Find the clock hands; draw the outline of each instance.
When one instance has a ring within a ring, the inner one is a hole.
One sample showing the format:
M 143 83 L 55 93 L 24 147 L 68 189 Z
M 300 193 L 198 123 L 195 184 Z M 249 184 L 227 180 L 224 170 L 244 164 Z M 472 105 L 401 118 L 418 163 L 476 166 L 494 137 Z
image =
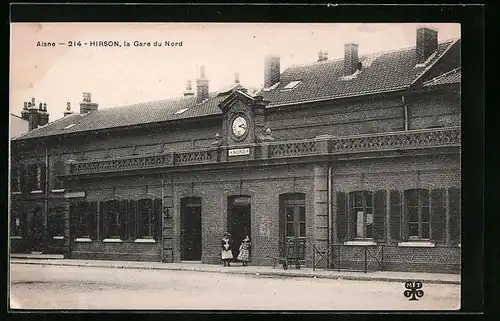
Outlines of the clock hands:
M 247 127 L 246 124 L 241 124 L 237 127 L 240 127 L 244 129 Z

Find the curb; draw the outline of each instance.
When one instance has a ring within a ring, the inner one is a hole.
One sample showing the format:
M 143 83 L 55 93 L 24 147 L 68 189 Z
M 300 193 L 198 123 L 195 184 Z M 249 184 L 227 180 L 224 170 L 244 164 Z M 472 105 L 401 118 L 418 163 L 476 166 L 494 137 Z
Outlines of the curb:
M 334 275 L 299 273 L 301 272 L 289 273 L 278 271 L 270 271 L 254 272 L 238 270 L 227 271 L 223 270 L 209 270 L 195 267 L 191 268 L 170 266 L 158 267 L 153 266 L 149 267 L 114 265 L 85 264 L 81 263 L 72 264 L 61 262 L 44 262 L 41 260 L 38 262 L 11 261 L 11 264 L 23 264 L 40 265 L 86 267 L 109 268 L 144 270 L 159 270 L 184 271 L 214 273 L 219 273 L 238 274 L 260 276 L 273 276 L 292 277 L 307 278 L 343 280 L 362 281 L 398 282 L 405 282 L 414 279 L 410 277 L 406 279 L 378 276 L 344 275 Z M 418 279 L 422 282 L 432 284 L 444 284 L 459 285 L 461 284 L 460 280 Z

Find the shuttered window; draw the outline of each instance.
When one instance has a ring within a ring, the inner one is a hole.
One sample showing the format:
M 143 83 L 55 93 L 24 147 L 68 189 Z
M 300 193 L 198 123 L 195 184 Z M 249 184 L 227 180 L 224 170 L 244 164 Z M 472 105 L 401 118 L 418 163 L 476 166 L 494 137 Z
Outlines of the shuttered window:
M 11 186 L 11 191 L 14 192 L 20 192 L 21 190 L 21 175 L 19 165 L 13 165 L 11 168 L 11 176 L 10 180 Z
M 360 239 L 373 238 L 373 193 L 369 191 L 357 191 L 349 193 L 349 229 L 349 239 Z
M 391 190 L 389 198 L 390 204 L 389 215 L 390 221 L 389 225 L 390 231 L 390 238 L 395 241 L 398 241 L 402 239 L 401 227 L 402 213 L 402 209 L 401 192 L 397 190 Z
M 65 208 L 61 206 L 62 207 L 56 207 L 52 208 L 49 210 L 48 221 L 48 225 L 49 235 L 52 236 L 64 236 L 65 232 Z

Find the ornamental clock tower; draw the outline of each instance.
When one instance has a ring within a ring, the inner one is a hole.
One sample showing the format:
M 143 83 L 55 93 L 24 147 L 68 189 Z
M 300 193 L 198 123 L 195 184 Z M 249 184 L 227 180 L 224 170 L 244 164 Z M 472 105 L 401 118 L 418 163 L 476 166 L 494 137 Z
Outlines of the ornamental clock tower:
M 228 151 L 224 153 L 226 160 L 246 160 L 255 158 L 255 144 L 270 139 L 265 133 L 264 114 L 265 107 L 269 102 L 263 100 L 261 96 L 254 97 L 241 90 L 235 90 L 223 101 L 219 105 L 223 113 L 222 147 Z

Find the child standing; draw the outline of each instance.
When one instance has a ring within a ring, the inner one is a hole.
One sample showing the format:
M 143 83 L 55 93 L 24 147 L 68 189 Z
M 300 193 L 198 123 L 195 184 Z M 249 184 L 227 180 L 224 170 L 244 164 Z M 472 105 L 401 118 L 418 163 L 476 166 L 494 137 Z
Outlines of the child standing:
M 250 240 L 248 236 L 246 236 L 243 240 L 239 248 L 239 253 L 237 258 L 238 260 L 243 262 L 243 266 L 247 266 L 249 261 L 250 261 L 250 250 L 251 244 Z
M 226 231 L 223 236 L 222 243 L 222 259 L 224 263 L 224 266 L 230 266 L 230 260 L 234 258 L 232 253 L 231 246 L 230 234 Z

